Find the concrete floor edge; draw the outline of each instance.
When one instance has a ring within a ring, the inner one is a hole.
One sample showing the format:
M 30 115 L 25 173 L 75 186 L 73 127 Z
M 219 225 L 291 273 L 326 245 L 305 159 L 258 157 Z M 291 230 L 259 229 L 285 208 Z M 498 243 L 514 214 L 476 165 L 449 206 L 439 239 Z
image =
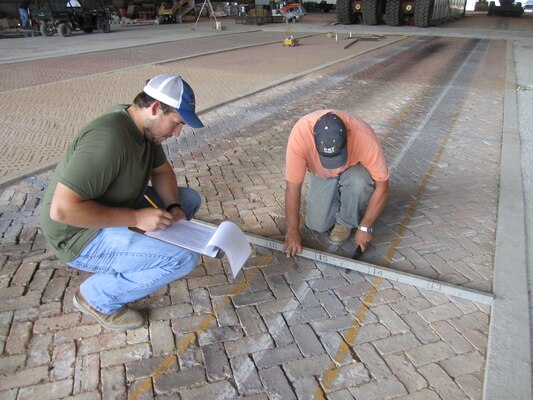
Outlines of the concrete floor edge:
M 505 93 L 498 216 L 496 232 L 496 248 L 494 266 L 493 290 L 495 297 L 491 312 L 483 393 L 483 400 L 532 399 L 531 372 L 531 349 L 525 243 L 526 245 L 524 200 L 522 187 L 520 157 L 520 140 L 518 126 L 515 67 L 514 69 L 512 42 L 507 41 L 507 72 Z

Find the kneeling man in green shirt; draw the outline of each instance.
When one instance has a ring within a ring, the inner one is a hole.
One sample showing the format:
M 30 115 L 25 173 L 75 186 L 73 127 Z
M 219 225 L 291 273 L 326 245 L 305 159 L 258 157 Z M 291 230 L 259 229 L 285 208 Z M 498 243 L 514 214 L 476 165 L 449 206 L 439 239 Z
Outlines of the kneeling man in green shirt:
M 198 254 L 138 233 L 130 228 L 146 231 L 161 229 L 180 219 L 191 219 L 200 207 L 202 198 L 191 188 L 179 188 L 173 169 L 167 160 L 161 144 L 166 139 L 179 136 L 184 124 L 198 129 L 204 126 L 195 113 L 195 97 L 192 88 L 179 76 L 164 74 L 151 79 L 130 105 L 117 105 L 91 122 L 80 130 L 55 170 L 46 193 L 41 213 L 42 230 L 53 252 L 71 267 L 93 274 L 81 284 L 73 299 L 74 306 L 84 313 L 91 315 L 105 328 L 113 330 L 127 330 L 141 327 L 145 322 L 144 314 L 126 305 L 154 292 L 191 271 L 199 261 Z

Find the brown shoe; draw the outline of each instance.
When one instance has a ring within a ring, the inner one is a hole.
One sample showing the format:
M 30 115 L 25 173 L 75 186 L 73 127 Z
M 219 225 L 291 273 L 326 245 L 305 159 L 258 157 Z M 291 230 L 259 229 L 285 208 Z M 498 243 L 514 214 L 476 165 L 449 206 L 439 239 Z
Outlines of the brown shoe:
M 329 241 L 334 244 L 339 245 L 343 244 L 346 240 L 350 237 L 352 229 L 338 222 L 337 222 L 331 232 L 329 237 Z
M 100 312 L 95 309 L 84 299 L 79 290 L 78 289 L 73 298 L 73 304 L 79 311 L 92 316 L 104 327 L 111 330 L 129 330 L 136 329 L 144 325 L 145 319 L 139 311 L 130 308 L 126 306 L 111 314 L 105 314 Z

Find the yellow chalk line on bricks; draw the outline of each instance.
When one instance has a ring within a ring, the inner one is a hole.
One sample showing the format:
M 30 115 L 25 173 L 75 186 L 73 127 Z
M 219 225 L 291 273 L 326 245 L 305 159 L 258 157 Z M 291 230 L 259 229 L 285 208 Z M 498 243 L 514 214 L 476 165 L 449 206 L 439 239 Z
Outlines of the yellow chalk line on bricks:
M 144 379 L 128 398 L 130 400 L 136 400 L 141 395 L 152 389 L 152 380 L 157 380 L 157 378 L 171 368 L 177 360 L 176 355 L 184 352 L 187 347 L 192 343 L 193 343 L 196 337 L 196 333 L 201 332 L 207 329 L 215 318 L 213 315 L 208 315 L 204 318 L 203 318 L 194 332 L 190 332 L 179 341 L 176 352 L 166 357 L 152 373 L 150 376 Z M 228 296 L 215 307 L 213 311 L 215 315 L 230 302 L 231 297 L 240 294 L 248 285 L 248 281 L 253 280 L 261 268 L 269 264 L 274 257 L 272 250 L 268 255 L 260 258 L 257 268 L 250 273 L 248 279 L 245 278 L 241 283 L 238 283 Z
M 371 282 L 373 288 L 363 299 L 363 301 L 356 314 L 352 326 L 346 333 L 344 339 L 340 344 L 336 354 L 330 367 L 324 374 L 322 380 L 322 384 L 326 391 L 332 386 L 339 373 L 338 367 L 342 365 L 342 361 L 350 351 L 350 347 L 349 343 L 353 344 L 358 336 L 360 329 L 359 321 L 363 322 L 369 310 L 369 308 L 364 305 L 372 302 L 377 293 L 376 286 L 380 285 L 383 279 L 374 277 Z M 392 242 L 385 255 L 385 259 L 384 268 L 388 267 L 402 238 L 405 233 L 405 228 L 413 214 L 418 201 L 418 197 L 408 210 L 407 215 L 403 220 L 399 232 L 399 238 Z M 428 89 L 426 89 L 421 94 L 416 96 L 402 111 L 391 126 L 378 138 L 381 143 L 394 131 L 394 127 L 398 125 L 407 117 L 411 115 L 412 111 L 418 104 L 420 99 L 427 93 Z M 324 399 L 324 395 L 319 386 L 315 394 L 315 398 L 320 399 Z
M 374 277 L 371 281 L 373 289 L 364 296 L 362 303 L 357 312 L 351 327 L 344 333 L 344 340 L 339 347 L 328 369 L 322 376 L 322 388 L 318 387 L 315 393 L 315 399 L 324 399 L 323 391 L 329 393 L 336 379 L 340 373 L 343 361 L 350 352 L 350 348 L 355 342 L 360 331 L 361 323 L 364 321 L 369 309 L 365 304 L 372 304 L 377 293 L 377 287 L 380 286 L 384 279 L 379 277 Z M 389 267 L 405 233 L 408 225 L 426 188 L 432 177 L 436 167 L 441 158 L 447 144 L 452 134 L 453 128 L 456 124 L 462 105 L 466 98 L 463 96 L 452 118 L 447 132 L 436 153 L 424 178 L 417 191 L 416 196 L 410 205 L 400 227 L 397 232 L 398 238 L 393 241 L 386 252 L 384 266 L 385 268 Z

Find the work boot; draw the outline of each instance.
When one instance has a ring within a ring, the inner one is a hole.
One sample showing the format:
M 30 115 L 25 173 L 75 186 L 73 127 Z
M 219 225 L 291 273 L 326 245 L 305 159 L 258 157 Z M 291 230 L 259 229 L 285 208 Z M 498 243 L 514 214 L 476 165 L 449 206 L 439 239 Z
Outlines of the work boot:
M 338 222 L 336 222 L 336 223 L 330 234 L 329 239 L 330 242 L 337 245 L 341 245 L 342 244 L 350 237 L 352 229 Z
M 73 304 L 79 311 L 92 316 L 105 328 L 112 330 L 129 330 L 136 329 L 144 325 L 145 320 L 141 313 L 138 311 L 125 306 L 113 313 L 107 314 L 102 313 L 93 308 L 82 296 L 79 289 L 75 294 L 73 300 Z

